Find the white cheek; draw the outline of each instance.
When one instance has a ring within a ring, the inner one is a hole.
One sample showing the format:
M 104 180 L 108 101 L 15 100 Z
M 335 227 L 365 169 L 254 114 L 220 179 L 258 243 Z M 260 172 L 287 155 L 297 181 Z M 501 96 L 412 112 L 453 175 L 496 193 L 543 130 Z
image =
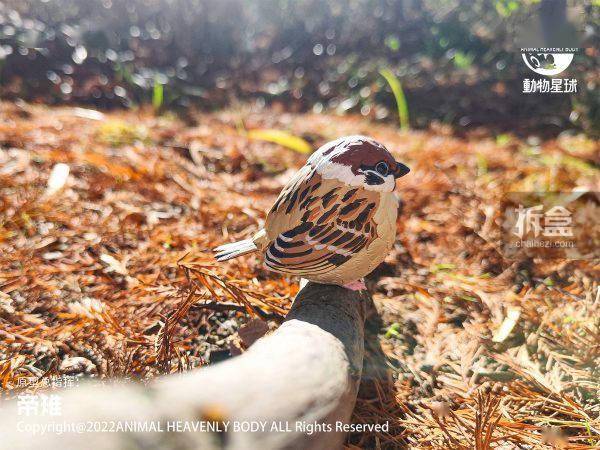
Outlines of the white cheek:
M 344 165 L 337 163 L 328 163 L 317 165 L 317 170 L 324 179 L 335 179 L 341 181 L 350 186 L 359 186 L 371 191 L 390 192 L 394 190 L 395 186 L 395 179 L 393 175 L 389 175 L 384 178 L 384 183 L 377 185 L 370 185 L 365 183 L 365 175 L 361 174 L 355 175 L 352 171 L 350 166 Z
M 325 164 L 321 164 L 317 169 L 323 179 L 334 179 L 339 180 L 351 186 L 360 186 L 364 185 L 365 179 L 364 175 L 355 175 L 352 171 L 350 166 L 344 165 L 337 163 L 329 163 Z

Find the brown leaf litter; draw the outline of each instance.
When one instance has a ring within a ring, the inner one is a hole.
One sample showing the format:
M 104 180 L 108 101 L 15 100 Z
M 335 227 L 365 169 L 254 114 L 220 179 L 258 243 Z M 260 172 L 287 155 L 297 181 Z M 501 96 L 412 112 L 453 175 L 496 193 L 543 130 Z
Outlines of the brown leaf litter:
M 237 129 L 242 118 L 247 129 L 280 129 L 306 138 L 316 146 L 342 135 L 362 133 L 378 138 L 413 169 L 398 185 L 402 201 L 396 248 L 375 275 L 375 299 L 382 320 L 368 341 L 367 368 L 353 421 L 390 423 L 389 432 L 350 435 L 348 448 L 474 449 L 551 448 L 589 449 L 600 445 L 600 324 L 597 258 L 578 261 L 524 258 L 507 261 L 498 245 L 500 216 L 505 192 L 523 190 L 598 190 L 598 142 L 569 134 L 534 146 L 512 137 L 496 141 L 484 133 L 460 139 L 433 130 L 405 132 L 356 117 L 278 114 L 249 108 L 196 116 L 197 123 L 189 126 L 169 115 L 160 117 L 141 111 L 83 114 L 77 109 L 26 105 L 27 118 L 5 103 L 0 107 L 0 386 L 11 393 L 18 392 L 20 377 L 46 378 L 63 370 L 101 378 L 124 377 L 146 381 L 158 375 L 203 366 L 236 345 L 238 326 L 255 317 L 277 323 L 285 314 L 297 289 L 297 280 L 266 271 L 255 254 L 217 266 L 209 250 L 218 244 L 250 236 L 264 221 L 265 213 L 288 177 L 307 157 L 265 141 L 250 140 Z M 585 231 L 598 249 L 597 220 Z M 584 212 L 597 219 L 597 203 Z

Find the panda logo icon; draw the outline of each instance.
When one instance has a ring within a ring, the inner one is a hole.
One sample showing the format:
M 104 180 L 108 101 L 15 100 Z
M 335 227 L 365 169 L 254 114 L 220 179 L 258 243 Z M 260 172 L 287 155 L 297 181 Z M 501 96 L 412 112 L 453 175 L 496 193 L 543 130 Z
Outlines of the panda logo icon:
M 543 75 L 550 76 L 559 74 L 568 68 L 572 61 L 575 53 L 554 53 L 532 52 L 522 52 L 522 57 L 526 65 L 534 72 Z

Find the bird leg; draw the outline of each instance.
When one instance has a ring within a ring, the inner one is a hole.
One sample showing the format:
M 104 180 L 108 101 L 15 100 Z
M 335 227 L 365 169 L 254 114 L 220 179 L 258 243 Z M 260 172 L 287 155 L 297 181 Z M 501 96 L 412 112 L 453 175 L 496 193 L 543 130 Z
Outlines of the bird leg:
M 360 280 L 355 280 L 343 285 L 346 288 L 353 291 L 358 291 L 365 290 L 367 289 L 363 279 L 358 279 Z

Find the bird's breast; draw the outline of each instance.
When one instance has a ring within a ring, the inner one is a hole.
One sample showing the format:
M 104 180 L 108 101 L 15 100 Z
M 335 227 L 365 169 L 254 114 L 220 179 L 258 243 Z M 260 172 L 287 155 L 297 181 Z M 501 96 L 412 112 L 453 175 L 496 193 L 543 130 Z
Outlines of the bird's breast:
M 392 233 L 392 239 L 395 239 L 396 223 L 398 213 L 399 201 L 397 196 L 392 192 L 385 192 L 381 194 L 379 205 L 375 213 L 373 218 L 377 226 L 378 233 L 386 236 Z

